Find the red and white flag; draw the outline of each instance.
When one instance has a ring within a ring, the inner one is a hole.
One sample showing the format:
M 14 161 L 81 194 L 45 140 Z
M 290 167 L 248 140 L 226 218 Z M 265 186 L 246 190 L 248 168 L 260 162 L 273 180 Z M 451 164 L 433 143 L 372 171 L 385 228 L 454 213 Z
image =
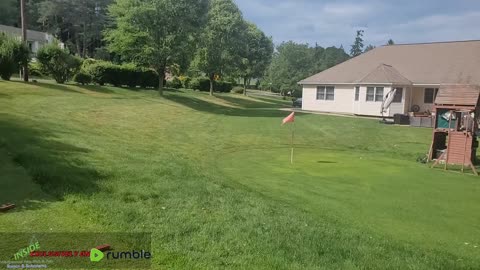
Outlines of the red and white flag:
M 295 112 L 292 112 L 290 115 L 283 119 L 282 124 L 283 125 L 287 123 L 291 123 L 295 121 Z

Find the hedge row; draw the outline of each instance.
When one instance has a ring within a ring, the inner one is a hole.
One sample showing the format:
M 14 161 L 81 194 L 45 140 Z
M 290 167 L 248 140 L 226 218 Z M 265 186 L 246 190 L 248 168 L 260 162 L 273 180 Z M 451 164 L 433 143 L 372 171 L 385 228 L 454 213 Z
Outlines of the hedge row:
M 80 73 L 74 79 L 79 83 L 86 84 L 90 81 L 100 85 L 110 84 L 116 86 L 122 86 L 135 87 L 139 86 L 143 88 L 158 88 L 159 82 L 158 75 L 154 70 L 138 67 L 131 65 L 118 65 L 108 62 L 102 61 L 86 60 Z
M 74 79 L 77 83 L 84 84 L 95 83 L 101 85 L 110 84 L 116 86 L 122 86 L 135 87 L 139 86 L 143 88 L 158 88 L 159 82 L 157 73 L 153 70 L 134 66 L 130 64 L 124 65 L 117 65 L 110 62 L 103 61 L 99 61 L 92 59 L 88 59 L 84 61 L 81 71 L 76 75 Z M 177 89 L 182 88 L 186 88 L 203 91 L 210 91 L 210 82 L 208 78 L 202 77 L 192 79 L 188 77 L 174 77 L 173 79 L 165 83 L 164 85 L 169 88 L 173 88 Z M 219 92 L 230 92 L 234 86 L 231 82 L 216 81 L 214 83 L 214 91 Z
M 185 87 L 192 89 L 202 91 L 206 91 L 204 92 L 210 91 L 210 82 L 208 78 L 200 77 L 198 78 L 194 78 L 190 80 L 189 79 L 188 87 Z M 221 92 L 226 93 L 230 92 L 233 88 L 233 84 L 229 82 L 219 81 L 215 81 L 214 84 L 214 91 L 217 92 Z

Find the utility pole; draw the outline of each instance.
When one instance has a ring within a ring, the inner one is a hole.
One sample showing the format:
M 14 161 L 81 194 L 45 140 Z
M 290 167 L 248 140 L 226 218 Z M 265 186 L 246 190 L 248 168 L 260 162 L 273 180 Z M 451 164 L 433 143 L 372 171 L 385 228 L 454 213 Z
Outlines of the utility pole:
M 26 20 L 27 20 L 26 16 L 25 5 L 25 0 L 20 0 L 21 12 L 21 17 L 22 37 L 22 41 L 27 47 L 28 49 L 27 34 L 27 24 Z M 28 62 L 23 68 L 23 80 L 26 82 L 28 82 L 29 78 L 28 69 Z

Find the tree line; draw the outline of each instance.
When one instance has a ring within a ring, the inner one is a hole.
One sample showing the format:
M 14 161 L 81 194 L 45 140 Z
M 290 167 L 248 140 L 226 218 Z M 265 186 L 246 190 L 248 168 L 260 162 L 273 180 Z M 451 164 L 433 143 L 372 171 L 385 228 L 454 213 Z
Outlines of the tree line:
M 257 83 L 261 88 L 284 93 L 301 89 L 297 82 L 309 76 L 338 64 L 363 52 L 363 32 L 358 32 L 350 56 L 343 48 L 314 46 L 292 42 L 284 42 L 275 47 L 272 38 L 268 36 L 254 24 L 245 20 L 240 10 L 233 0 L 33 0 L 27 0 L 28 28 L 52 33 L 65 44 L 69 52 L 83 58 L 93 58 L 111 61 L 118 64 L 133 63 L 138 66 L 153 69 L 158 75 L 159 92 L 162 93 L 166 74 L 197 76 L 206 76 L 210 83 L 210 93 L 213 94 L 215 80 L 234 80 L 241 78 L 245 93 L 251 79 L 257 79 Z M 19 26 L 19 0 L 3 0 L 0 4 L 0 24 Z

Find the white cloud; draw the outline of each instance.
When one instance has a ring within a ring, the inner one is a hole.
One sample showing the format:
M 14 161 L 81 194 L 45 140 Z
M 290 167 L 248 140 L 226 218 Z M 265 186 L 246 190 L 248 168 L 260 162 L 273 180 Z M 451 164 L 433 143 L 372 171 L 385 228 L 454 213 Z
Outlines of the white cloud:
M 353 41 L 357 29 L 365 29 L 365 44 L 381 45 L 391 38 L 398 43 L 405 43 L 471 39 L 480 39 L 480 33 L 477 26 L 480 19 L 480 0 L 457 0 L 453 2 L 449 0 L 364 0 L 360 1 L 342 0 L 236 0 L 247 19 L 254 22 L 269 35 L 273 36 L 275 43 L 291 40 L 313 44 L 317 41 L 321 46 L 343 45 L 347 50 Z
M 369 6 L 361 4 L 347 3 L 328 3 L 323 7 L 323 12 L 328 16 L 335 16 L 348 17 L 365 15 L 369 14 L 372 10 Z
M 480 22 L 480 11 L 473 11 L 459 14 L 435 14 L 419 18 L 410 22 L 394 25 L 390 28 L 392 32 L 397 33 L 399 41 L 406 43 L 411 42 L 445 41 L 454 40 L 480 39 L 480 31 L 478 31 L 478 22 Z

